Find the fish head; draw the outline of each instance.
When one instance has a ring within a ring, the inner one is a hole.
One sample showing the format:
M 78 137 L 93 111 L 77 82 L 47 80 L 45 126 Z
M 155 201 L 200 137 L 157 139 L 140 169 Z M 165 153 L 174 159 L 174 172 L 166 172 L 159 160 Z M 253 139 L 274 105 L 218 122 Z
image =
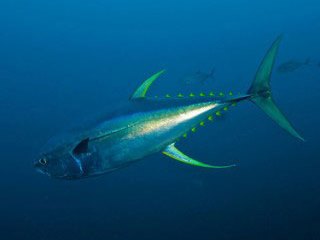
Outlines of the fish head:
M 73 156 L 69 154 L 60 155 L 60 156 L 49 154 L 43 154 L 34 162 L 34 166 L 38 172 L 39 172 L 53 178 L 64 179 L 76 179 L 83 175 L 83 171 L 77 163 Z
M 67 146 L 65 145 L 59 146 L 43 153 L 42 153 L 34 163 L 34 167 L 35 167 L 37 171 L 50 177 L 60 179 L 68 179 L 70 180 L 85 177 L 85 174 L 83 161 L 90 159 L 90 153 L 78 153 L 79 149 L 79 143 L 75 146 Z

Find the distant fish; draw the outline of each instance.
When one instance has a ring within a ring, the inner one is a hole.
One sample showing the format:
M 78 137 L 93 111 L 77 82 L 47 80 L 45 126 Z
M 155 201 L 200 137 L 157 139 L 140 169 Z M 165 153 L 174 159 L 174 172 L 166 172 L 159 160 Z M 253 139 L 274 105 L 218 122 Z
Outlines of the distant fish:
M 200 70 L 193 74 L 189 75 L 186 76 L 182 79 L 185 84 L 189 85 L 198 84 L 196 83 L 204 84 L 210 79 L 214 79 L 215 71 L 215 69 L 213 68 L 210 73 L 201 72 Z
M 293 60 L 288 61 L 280 65 L 277 69 L 278 72 L 281 73 L 286 73 L 295 71 L 300 68 L 302 67 L 310 64 L 310 59 L 306 59 L 304 62 Z

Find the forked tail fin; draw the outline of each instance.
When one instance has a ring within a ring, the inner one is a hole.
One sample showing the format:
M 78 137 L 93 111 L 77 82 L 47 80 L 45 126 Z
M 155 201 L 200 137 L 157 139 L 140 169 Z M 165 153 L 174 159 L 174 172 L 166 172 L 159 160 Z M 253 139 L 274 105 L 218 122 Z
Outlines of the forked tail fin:
M 272 45 L 262 61 L 259 67 L 254 80 L 248 92 L 251 96 L 250 100 L 258 106 L 272 119 L 281 127 L 295 137 L 303 141 L 304 140 L 300 135 L 294 128 L 277 106 L 274 101 L 272 95 L 270 84 L 270 79 L 275 60 L 282 37 L 278 37 Z

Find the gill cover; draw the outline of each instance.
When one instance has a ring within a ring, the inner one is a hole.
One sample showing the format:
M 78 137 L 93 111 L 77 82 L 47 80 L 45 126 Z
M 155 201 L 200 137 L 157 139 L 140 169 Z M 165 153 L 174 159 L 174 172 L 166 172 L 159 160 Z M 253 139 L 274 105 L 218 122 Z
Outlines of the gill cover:
M 206 168 L 228 168 L 233 167 L 236 165 L 219 166 L 215 166 L 200 162 L 194 159 L 189 157 L 180 151 L 175 147 L 175 143 L 171 143 L 162 153 L 171 158 L 181 162 L 187 164 L 194 166 Z
M 295 137 L 303 141 L 304 140 L 300 135 L 294 128 L 277 106 L 274 101 L 272 95 L 270 84 L 271 75 L 275 60 L 279 47 L 282 38 L 278 37 L 274 42 L 269 50 L 263 59 L 259 67 L 254 80 L 248 92 L 249 95 L 252 95 L 250 100 L 263 110 L 265 113 L 281 127 L 289 133 Z
M 84 169 L 83 164 L 81 160 L 83 157 L 88 151 L 89 138 L 86 138 L 78 143 L 74 148 L 71 153 L 72 160 L 70 161 L 69 166 L 70 172 L 73 177 L 79 177 L 83 175 L 84 173 Z

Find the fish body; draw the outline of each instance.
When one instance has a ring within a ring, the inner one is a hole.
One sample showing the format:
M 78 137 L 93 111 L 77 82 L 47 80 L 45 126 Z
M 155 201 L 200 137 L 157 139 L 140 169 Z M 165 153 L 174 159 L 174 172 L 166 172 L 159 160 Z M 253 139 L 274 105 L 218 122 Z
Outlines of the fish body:
M 277 69 L 278 72 L 281 73 L 286 73 L 295 71 L 300 68 L 304 66 L 309 65 L 310 61 L 308 58 L 307 60 L 303 62 L 294 60 L 291 60 L 280 65 Z
M 101 119 L 93 125 L 91 124 L 86 128 L 82 128 L 69 134 L 70 137 L 63 136 L 61 141 L 56 144 L 49 144 L 47 148 L 47 152 L 51 152 L 57 155 L 72 155 L 79 160 L 82 168 L 78 168 L 75 163 L 75 172 L 71 174 L 71 178 L 79 176 L 85 177 L 103 174 L 128 165 L 144 157 L 163 150 L 169 145 L 176 141 L 193 128 L 199 126 L 199 123 L 211 117 L 224 108 L 229 106 L 237 100 L 206 98 L 170 99 L 158 99 L 132 100 L 124 107 L 113 114 L 108 114 L 105 120 Z M 77 147 L 73 144 L 80 144 L 83 140 L 87 141 L 86 146 L 83 152 L 73 153 L 69 150 Z M 49 159 L 55 157 L 45 153 L 42 157 Z M 57 178 L 61 173 L 57 173 Z M 62 178 L 67 177 L 62 174 Z
M 127 105 L 75 131 L 71 131 L 58 141 L 52 141 L 34 164 L 37 170 L 51 177 L 62 179 L 80 179 L 103 174 L 129 165 L 152 154 L 160 152 L 169 157 L 189 165 L 208 168 L 228 168 L 234 165 L 216 166 L 200 162 L 184 154 L 175 147 L 175 143 L 180 139 L 186 137 L 188 133 L 196 131 L 197 127 L 203 127 L 206 121 L 212 121 L 237 103 L 245 100 L 249 100 L 258 106 L 271 118 L 290 134 L 302 140 L 302 138 L 294 129 L 274 103 L 272 96 L 269 82 L 274 59 L 281 39 L 277 39 L 268 52 L 258 70 L 254 81 L 246 94 L 235 96 L 231 93 L 227 94 L 219 94 L 218 98 L 211 93 L 207 95 L 201 93 L 198 98 L 193 94 L 187 97 L 180 94 L 175 98 L 168 97 L 162 98 L 149 98 L 145 95 L 152 84 L 164 71 L 160 71 L 149 78 L 135 91 Z
M 213 68 L 210 73 L 200 72 L 202 71 L 197 71 L 196 73 L 189 75 L 185 76 L 182 81 L 187 85 L 190 85 L 199 83 L 203 85 L 204 84 L 210 79 L 214 79 L 215 70 Z

